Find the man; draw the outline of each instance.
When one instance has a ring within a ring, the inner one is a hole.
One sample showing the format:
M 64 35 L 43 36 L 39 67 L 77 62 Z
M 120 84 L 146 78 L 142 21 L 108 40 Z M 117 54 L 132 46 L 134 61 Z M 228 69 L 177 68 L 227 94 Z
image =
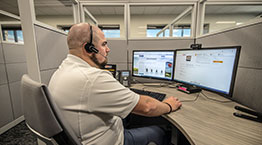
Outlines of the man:
M 83 144 L 115 145 L 144 144 L 139 141 L 142 140 L 146 143 L 153 141 L 159 144 L 158 141 L 162 139 L 160 129 L 154 126 L 141 129 L 124 130 L 122 119 L 126 117 L 130 112 L 145 116 L 159 116 L 175 110 L 179 108 L 181 104 L 176 98 L 170 97 L 161 102 L 150 97 L 146 96 L 140 96 L 121 85 L 118 81 L 114 79 L 110 72 L 99 69 L 107 63 L 107 56 L 110 50 L 107 45 L 107 42 L 102 31 L 98 27 L 90 25 L 86 23 L 80 23 L 72 26 L 68 34 L 67 41 L 69 49 L 69 53 L 67 57 L 62 63 L 52 77 L 49 84 L 50 91 L 65 117 L 77 135 L 81 140 Z M 143 131 L 147 132 L 143 136 L 148 137 L 148 140 L 139 135 L 137 135 Z M 158 138 L 158 133 L 160 137 Z

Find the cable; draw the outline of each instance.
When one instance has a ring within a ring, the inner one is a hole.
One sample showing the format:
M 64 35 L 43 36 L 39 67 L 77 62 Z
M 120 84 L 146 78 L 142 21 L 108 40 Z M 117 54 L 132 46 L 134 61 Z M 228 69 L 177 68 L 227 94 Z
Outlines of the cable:
M 146 87 L 162 87 L 167 86 L 163 83 L 157 84 L 149 84 L 143 83 L 142 85 Z
M 138 79 L 133 79 L 134 82 L 138 82 L 138 83 L 143 85 L 145 83 L 137 80 Z
M 194 98 L 196 99 L 188 100 L 180 100 L 180 102 L 194 102 L 199 98 L 200 94 L 199 92 L 196 97 Z
M 214 101 L 222 103 L 226 103 L 233 102 L 232 100 L 226 101 L 219 100 L 212 98 L 211 98 L 206 95 L 201 91 L 200 94 L 204 94 L 202 95 L 204 96 L 208 99 Z
M 160 87 L 158 86 L 163 87 L 167 85 L 163 85 L 166 83 L 161 82 L 142 82 L 135 79 L 133 79 L 134 82 L 138 82 L 140 84 L 144 86 L 153 87 Z M 160 84 L 153 84 L 151 83 L 158 83 Z M 147 84 L 150 83 L 153 85 Z
M 177 88 L 178 84 L 179 83 L 174 82 L 166 85 L 168 86 L 166 87 L 173 88 Z

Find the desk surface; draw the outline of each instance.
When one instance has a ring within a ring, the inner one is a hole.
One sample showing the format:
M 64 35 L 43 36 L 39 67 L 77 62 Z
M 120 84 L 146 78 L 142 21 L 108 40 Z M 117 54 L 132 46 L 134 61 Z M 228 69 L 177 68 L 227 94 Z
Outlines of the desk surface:
M 237 111 L 234 108 L 235 105 L 243 106 L 235 102 L 222 103 L 210 100 L 201 94 L 200 94 L 197 100 L 193 102 L 182 102 L 182 108 L 168 115 L 163 116 L 166 118 L 180 130 L 186 137 L 192 145 L 262 145 L 262 123 L 260 123 L 240 118 L 233 116 L 233 113 Z M 145 86 L 138 84 L 136 84 L 131 86 L 134 88 L 144 88 L 145 90 L 161 92 L 167 94 L 167 96 L 174 96 L 181 100 L 194 100 L 198 93 L 188 95 L 182 92 L 178 91 L 174 88 L 162 87 L 153 87 Z M 212 98 L 225 101 L 229 100 L 212 92 L 204 91 L 202 92 L 210 98 Z

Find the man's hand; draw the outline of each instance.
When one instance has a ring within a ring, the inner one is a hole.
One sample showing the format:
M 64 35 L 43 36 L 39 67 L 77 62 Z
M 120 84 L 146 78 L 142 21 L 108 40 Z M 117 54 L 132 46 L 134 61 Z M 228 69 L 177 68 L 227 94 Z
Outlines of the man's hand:
M 178 99 L 172 96 L 171 96 L 166 99 L 162 101 L 165 102 L 169 104 L 170 106 L 171 104 L 172 110 L 173 111 L 174 111 L 180 108 L 182 104 Z

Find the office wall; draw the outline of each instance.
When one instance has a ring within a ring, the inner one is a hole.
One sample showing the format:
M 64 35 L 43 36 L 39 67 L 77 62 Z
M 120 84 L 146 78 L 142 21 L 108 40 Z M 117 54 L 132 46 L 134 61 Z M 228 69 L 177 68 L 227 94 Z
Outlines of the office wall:
M 54 72 L 56 70 L 68 53 L 67 41 L 66 40 L 67 34 L 59 32 L 59 31 L 48 28 L 44 26 L 36 25 L 35 23 L 34 29 L 35 27 L 36 39 L 37 51 L 38 55 L 40 72 L 41 78 L 42 83 L 44 83 L 48 85 L 50 78 Z
M 262 33 L 262 20 L 260 22 L 247 26 L 228 31 L 202 37 L 197 38 L 197 43 L 201 43 L 204 47 L 241 45 L 242 46 L 237 74 L 235 84 L 233 97 L 236 101 L 240 103 L 256 110 L 262 113 L 262 97 L 261 99 L 262 91 L 262 56 L 261 58 L 262 50 L 262 43 L 261 39 Z

